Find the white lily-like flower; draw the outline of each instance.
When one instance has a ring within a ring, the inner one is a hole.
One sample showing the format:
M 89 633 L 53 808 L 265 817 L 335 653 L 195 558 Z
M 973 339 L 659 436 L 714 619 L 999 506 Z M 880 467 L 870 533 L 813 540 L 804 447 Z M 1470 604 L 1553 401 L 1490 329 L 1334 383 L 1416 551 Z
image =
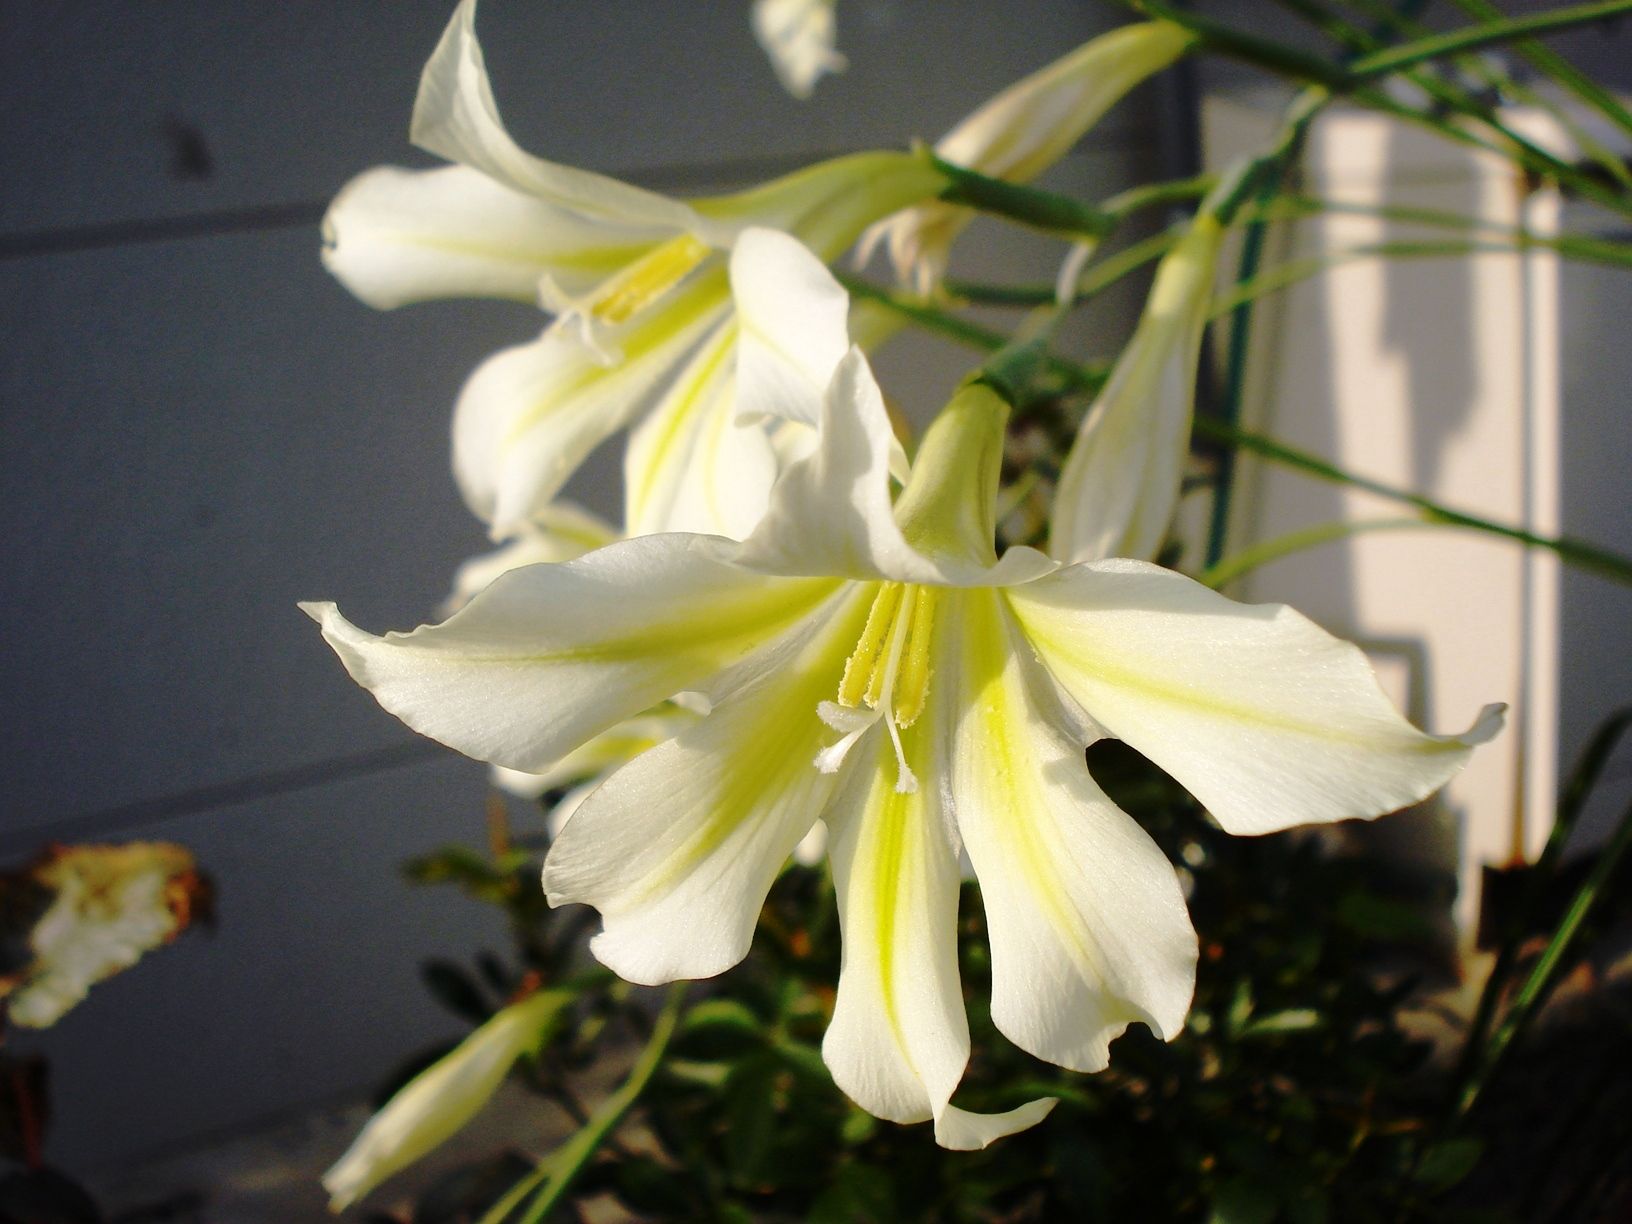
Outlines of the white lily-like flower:
M 607 774 L 643 751 L 674 736 L 707 711 L 706 702 L 696 695 L 684 695 L 622 722 L 587 741 L 540 772 L 523 772 L 492 765 L 490 775 L 494 786 L 520 798 L 536 800 L 551 791 L 571 787 L 549 809 L 549 830 L 553 837 L 583 799 Z M 438 610 L 445 617 L 452 615 L 505 572 L 522 566 L 571 560 L 624 538 L 611 524 L 575 503 L 556 501 L 522 526 L 513 539 L 496 550 L 468 560 L 456 573 L 452 592 Z
M 789 94 L 802 100 L 812 96 L 816 83 L 826 74 L 843 72 L 847 66 L 846 58 L 835 50 L 835 0 L 755 0 L 749 16 L 755 37 L 770 59 L 780 81 Z
M 109 845 L 51 845 L 19 872 L 0 874 L 0 910 L 9 962 L 0 974 L 0 1025 L 48 1028 L 84 999 L 92 986 L 135 965 L 146 954 L 174 939 L 210 908 L 211 888 L 188 849 L 163 841 Z
M 1194 35 L 1172 22 L 1154 21 L 1126 25 L 1099 36 L 997 94 L 965 118 L 934 146 L 941 159 L 985 175 L 1018 183 L 1028 183 L 1063 157 L 1105 112 L 1133 88 L 1180 57 L 1194 43 Z M 951 245 L 975 214 L 967 207 L 936 201 L 918 204 L 873 226 L 861 241 L 864 254 L 884 243 L 899 280 L 926 298 L 937 291 L 945 273 Z
M 874 220 L 937 192 L 945 182 L 921 157 L 903 152 L 861 153 L 825 162 L 739 194 L 683 201 L 532 156 L 515 144 L 502 125 L 475 31 L 475 0 L 463 0 L 423 73 L 411 131 L 416 144 L 457 164 L 428 172 L 376 167 L 339 194 L 325 219 L 326 264 L 356 295 L 379 307 L 459 294 L 535 299 L 558 316 L 537 341 L 501 351 L 479 367 L 464 386 L 454 416 L 454 467 L 465 500 L 502 541 L 545 507 L 587 454 L 610 434 L 640 421 L 628 453 L 626 526 L 632 535 L 680 528 L 744 536 L 761 514 L 777 465 L 763 428 L 737 423 L 733 390 L 738 322 L 731 305 L 725 257 L 745 227 L 764 226 L 796 233 L 826 259 L 836 258 Z
M 445 1056 L 413 1078 L 373 1116 L 344 1155 L 323 1175 L 322 1184 L 330 1196 L 330 1211 L 341 1212 L 390 1177 L 413 1164 L 463 1129 L 496 1092 L 518 1058 L 537 1048 L 551 1019 L 573 1000 L 572 992 L 543 990 L 500 1010 Z
M 1081 426 L 1061 472 L 1051 516 L 1050 555 L 1066 563 L 1114 557 L 1152 558 L 1163 541 L 1177 502 L 1189 448 L 1198 360 L 1212 297 L 1215 267 L 1225 228 L 1205 203 L 1179 241 L 1161 260 L 1143 314 Z
M 1151 840 L 1099 790 L 1083 764 L 1085 743 L 1120 737 L 1179 779 L 1229 831 L 1247 834 L 1396 810 L 1439 788 L 1501 723 L 1493 706 L 1462 736 L 1423 735 L 1389 705 L 1362 654 L 1283 606 L 1241 606 L 1173 572 L 1131 559 L 1064 566 L 1029 548 L 994 557 L 994 504 L 1006 406 L 984 385 L 965 387 L 927 433 L 901 494 L 891 502 L 891 427 L 864 356 L 852 349 L 827 388 L 817 448 L 780 477 L 761 525 L 745 542 L 678 533 L 627 540 L 568 563 L 511 571 L 445 624 L 377 638 L 350 625 L 331 604 L 306 606 L 353 676 L 410 726 L 480 759 L 531 770 L 675 691 L 702 691 L 713 703 L 707 718 L 622 767 L 585 800 L 548 855 L 544 881 L 551 903 L 592 903 L 605 920 L 591 951 L 627 980 L 649 983 L 719 974 L 746 954 L 762 901 L 790 851 L 820 817 L 827 823 L 840 907 L 844 964 L 824 1055 L 841 1089 L 875 1115 L 903 1122 L 931 1119 L 943 1146 L 973 1148 L 1038 1121 L 1052 1102 L 1035 1100 L 999 1116 L 974 1115 L 949 1104 L 970 1052 L 955 959 L 958 855 L 966 850 L 985 897 L 993 963 L 992 1018 L 1003 1033 L 1032 1054 L 1080 1071 L 1105 1067 L 1110 1041 L 1136 1020 L 1168 1039 L 1180 1030 L 1192 992 L 1197 948 L 1174 872 Z

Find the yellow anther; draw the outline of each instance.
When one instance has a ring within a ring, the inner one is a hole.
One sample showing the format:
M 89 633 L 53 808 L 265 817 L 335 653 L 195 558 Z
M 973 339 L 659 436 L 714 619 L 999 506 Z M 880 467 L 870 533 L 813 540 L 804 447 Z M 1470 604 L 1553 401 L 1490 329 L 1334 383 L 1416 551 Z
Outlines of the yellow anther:
M 873 676 L 876 671 L 882 676 L 884 650 L 904 589 L 899 583 L 882 584 L 875 597 L 858 644 L 846 663 L 839 690 L 838 704 L 857 708 L 872 686 Z
M 910 630 L 901 661 L 892 702 L 894 715 L 898 726 L 903 728 L 911 726 L 921 714 L 926 702 L 931 669 L 930 663 L 936 592 L 929 587 L 918 587 L 912 609 Z
M 602 284 L 596 292 L 589 310 L 595 317 L 613 324 L 625 322 L 667 293 L 708 257 L 711 248 L 689 233 L 684 233 L 658 246 Z

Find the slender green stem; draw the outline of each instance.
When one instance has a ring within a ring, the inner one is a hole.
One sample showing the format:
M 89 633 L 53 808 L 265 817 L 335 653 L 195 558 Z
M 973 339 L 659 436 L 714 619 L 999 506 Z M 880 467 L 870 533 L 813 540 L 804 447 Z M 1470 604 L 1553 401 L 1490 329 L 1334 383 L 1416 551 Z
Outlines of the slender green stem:
M 1237 179 L 1213 201 L 1213 215 L 1224 223 L 1232 223 L 1247 204 L 1260 209 L 1279 193 L 1284 178 L 1301 149 L 1311 122 L 1332 98 L 1329 90 L 1317 85 L 1304 88 L 1288 106 L 1279 134 L 1269 150 L 1240 170 Z M 1232 306 L 1227 348 L 1224 387 L 1217 405 L 1217 419 L 1232 427 L 1238 423 L 1244 397 L 1248 347 L 1253 319 L 1253 300 L 1248 298 Z M 1223 553 L 1234 490 L 1235 452 L 1229 449 L 1218 456 L 1215 489 L 1208 522 L 1205 556 L 1208 566 L 1218 562 Z M 1254 278 L 1261 261 L 1268 227 L 1261 219 L 1247 224 L 1236 272 L 1237 285 Z
M 929 160 L 947 179 L 949 184 L 940 194 L 940 200 L 970 207 L 1047 231 L 1092 239 L 1102 237 L 1116 227 L 1119 219 L 1073 197 L 985 175 L 944 160 L 930 153 Z
M 1432 67 L 1418 66 L 1404 70 L 1402 75 L 1435 102 L 1490 129 L 1528 161 L 1544 168 L 1553 178 L 1574 183 L 1581 175 L 1579 170 L 1506 123 L 1489 103 L 1475 96 L 1456 82 L 1442 78 Z M 1307 17 L 1356 56 L 1363 57 L 1389 49 L 1379 36 L 1343 19 L 1318 0 L 1280 0 Z M 1348 0 L 1384 22 L 1380 30 L 1392 28 L 1421 39 L 1432 35 L 1426 27 L 1405 17 L 1378 0 Z M 1475 57 L 1464 55 L 1456 57 L 1456 64 L 1471 74 L 1494 79 L 1496 86 L 1515 96 L 1525 92 L 1522 87 L 1497 75 Z M 1623 192 L 1631 182 L 1624 167 L 1601 146 L 1596 147 L 1605 154 L 1604 168 L 1612 175 L 1622 178 Z
M 1524 228 L 1506 225 L 1467 215 L 1411 206 L 1380 205 L 1323 199 L 1317 197 L 1282 195 L 1266 209 L 1264 215 L 1272 219 L 1329 212 L 1374 216 L 1386 220 L 1494 234 L 1524 248 L 1547 248 L 1573 259 L 1622 266 L 1632 265 L 1632 243 L 1576 233 L 1537 235 Z
M 1611 177 L 1618 181 L 1623 192 L 1632 190 L 1632 176 L 1623 159 L 1598 140 L 1557 101 L 1527 87 L 1507 74 L 1496 69 L 1487 57 L 1467 55 L 1458 57 L 1453 61 L 1458 69 L 1503 97 L 1547 113 L 1565 130 L 1580 149 Z M 1431 33 L 1429 28 L 1388 8 L 1383 0 L 1346 0 L 1349 4 L 1411 37 L 1421 37 Z M 1494 114 L 1494 107 L 1485 107 L 1464 90 L 1463 95 L 1485 113 L 1484 120 L 1510 136 L 1517 135 Z M 1523 55 L 1525 46 L 1554 60 L 1567 72 L 1575 72 L 1570 66 L 1534 41 L 1515 46 Z M 1488 12 L 1472 14 L 1481 20 L 1501 18 L 1500 11 L 1486 5 Z M 1461 5 L 1467 12 L 1469 4 L 1480 5 L 1484 0 L 1468 0 Z
M 1632 559 L 1590 543 L 1565 536 L 1549 537 L 1449 507 L 1422 495 L 1360 475 L 1267 436 L 1209 418 L 1196 417 L 1195 432 L 1322 480 L 1363 489 L 1382 497 L 1416 507 L 1431 521 L 1467 527 L 1552 552 L 1570 565 L 1623 584 L 1632 585 Z M 912 322 L 985 352 L 996 352 L 1009 344 L 1009 337 L 930 307 L 905 301 L 894 294 L 849 276 L 840 276 L 841 282 L 857 295 L 899 311 Z M 1104 365 L 1090 366 L 1049 355 L 1045 368 L 1072 386 L 1090 392 L 1101 386 L 1109 370 Z
M 1457 1118 L 1466 1117 L 1482 1093 L 1506 1052 L 1529 1027 L 1557 984 L 1559 970 L 1588 917 L 1607 892 L 1606 887 L 1632 844 L 1632 806 L 1624 812 L 1611 841 L 1601 852 L 1587 880 L 1581 885 L 1544 951 L 1516 995 L 1506 1016 L 1497 1028 L 1456 1106 Z
M 1454 242 L 1446 241 L 1428 242 L 1406 241 L 1366 244 L 1337 251 L 1330 255 L 1283 262 L 1245 282 L 1237 282 L 1230 292 L 1217 299 L 1212 308 L 1212 318 L 1219 318 L 1241 305 L 1283 290 L 1342 265 L 1364 259 L 1403 259 L 1448 258 L 1482 254 L 1511 254 L 1535 247 L 1545 247 L 1570 257 L 1560 245 L 1543 238 L 1526 241 L 1473 240 Z M 1619 256 L 1612 259 L 1591 259 L 1587 261 L 1624 266 L 1632 265 L 1632 256 Z
M 1353 473 L 1323 459 L 1269 437 L 1199 416 L 1194 423 L 1197 432 L 1324 480 L 1359 488 L 1390 500 L 1414 506 L 1432 520 L 1467 527 L 1554 552 L 1562 560 L 1574 566 L 1624 584 L 1632 585 L 1632 559 L 1569 536 L 1548 537 L 1449 507 L 1417 493 Z
M 1382 76 L 1434 59 L 1596 22 L 1632 11 L 1632 0 L 1594 0 L 1590 3 L 1574 5 L 1522 17 L 1503 17 L 1470 27 L 1417 39 L 1360 58 L 1349 64 L 1347 72 L 1352 80 L 1365 80 Z
M 924 329 L 975 349 L 987 352 L 998 352 L 1011 344 L 1012 338 L 1004 333 L 958 317 L 948 311 L 908 298 L 846 273 L 835 271 L 835 276 L 852 295 L 865 301 L 877 303 L 899 314 L 908 321 Z M 1091 393 L 1097 390 L 1108 374 L 1108 367 L 1071 362 L 1053 355 L 1045 355 L 1041 363 L 1054 376 L 1070 388 Z
M 479 1224 L 502 1224 L 520 1203 L 533 1196 L 516 1224 L 539 1224 L 557 1204 L 583 1168 L 639 1098 L 660 1065 L 677 1026 L 686 997 L 687 983 L 678 981 L 671 986 L 647 1042 L 621 1086 L 597 1106 L 586 1123 L 569 1140 L 544 1159 L 535 1170 L 519 1182 L 485 1214 Z
M 1299 529 L 1240 550 L 1209 566 L 1196 577 L 1200 583 L 1216 589 L 1254 570 L 1279 559 L 1347 537 L 1372 531 L 1444 527 L 1451 525 L 1418 518 L 1400 518 L 1326 522 Z
M 1632 113 L 1611 93 L 1556 53 L 1537 42 L 1523 40 L 1515 43 L 1514 50 L 1560 85 L 1597 110 L 1627 133 L 1632 135 Z M 1476 19 L 1486 21 L 1501 19 L 1502 12 L 1487 0 L 1452 0 L 1465 12 Z
M 1157 260 L 1173 246 L 1182 232 L 1182 227 L 1176 227 L 1141 240 L 1105 258 L 1089 264 L 1078 281 L 1072 299 L 1073 305 L 1080 305 L 1140 268 Z M 1054 304 L 1058 299 L 1058 287 L 1051 284 L 996 286 L 949 279 L 945 283 L 946 290 L 955 298 L 975 304 L 1031 308 Z
M 1632 10 L 1632 0 L 1606 0 L 1428 37 L 1371 53 L 1344 66 L 1312 54 L 1248 34 L 1163 0 L 1122 0 L 1129 8 L 1146 16 L 1165 19 L 1190 29 L 1208 48 L 1283 75 L 1324 88 L 1331 93 L 1348 95 L 1360 104 L 1429 129 L 1445 137 L 1517 162 L 1530 172 L 1559 181 L 1578 196 L 1625 215 L 1632 215 L 1632 198 L 1610 188 L 1530 142 L 1512 143 L 1513 132 L 1501 143 L 1489 141 L 1438 114 L 1414 109 L 1371 85 L 1381 77 L 1413 67 L 1429 59 L 1466 52 L 1487 45 L 1581 25 Z
M 1592 793 L 1615 749 L 1632 726 L 1632 707 L 1624 707 L 1602 722 L 1572 769 L 1561 794 L 1553 826 L 1540 856 L 1530 870 L 1529 883 L 1515 911 L 1509 916 L 1502 930 L 1496 960 L 1482 989 L 1453 1081 L 1453 1106 L 1461 1113 L 1461 1102 L 1477 1075 L 1500 997 L 1517 956 L 1522 936 L 1535 916 L 1539 901 Z
M 1100 206 L 1102 212 L 1120 219 L 1146 208 L 1184 202 L 1204 197 L 1216 186 L 1217 176 L 1203 173 L 1192 177 L 1141 184 L 1104 200 Z

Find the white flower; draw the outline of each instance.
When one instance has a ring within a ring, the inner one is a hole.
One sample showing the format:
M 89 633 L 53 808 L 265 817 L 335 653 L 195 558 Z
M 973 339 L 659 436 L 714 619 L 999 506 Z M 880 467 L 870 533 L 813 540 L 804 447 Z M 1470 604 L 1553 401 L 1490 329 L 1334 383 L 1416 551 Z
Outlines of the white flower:
M 822 75 L 844 71 L 847 66 L 846 58 L 835 50 L 835 0 L 755 0 L 751 12 L 751 25 L 756 38 L 768 56 L 784 88 L 797 99 L 809 99 Z
M 1190 437 L 1197 364 L 1212 297 L 1214 271 L 1224 228 L 1204 203 L 1185 234 L 1160 263 L 1143 315 L 1086 417 L 1061 472 L 1051 519 L 1050 554 L 1065 563 L 1112 557 L 1152 558 L 1164 539 L 1179 494 Z
M 419 1074 L 395 1094 L 366 1125 L 346 1153 L 322 1176 L 331 1211 L 341 1212 L 390 1177 L 426 1155 L 462 1129 L 497 1091 L 517 1058 L 536 1049 L 553 1017 L 574 998 L 570 992 L 545 990 L 536 993 L 497 1012 L 444 1057 Z
M 454 467 L 466 501 L 502 541 L 543 509 L 590 451 L 614 432 L 639 422 L 628 453 L 626 527 L 632 535 L 680 528 L 744 536 L 761 514 L 777 465 L 764 429 L 738 423 L 733 405 L 738 321 L 731 306 L 725 256 L 745 227 L 764 226 L 795 232 L 827 259 L 841 254 L 869 222 L 939 191 L 945 182 L 922 158 L 902 152 L 862 153 L 825 162 L 739 194 L 684 202 L 532 156 L 519 148 L 502 126 L 474 29 L 475 2 L 464 0 L 426 67 L 411 127 L 415 143 L 458 164 L 429 172 L 376 167 L 342 190 L 325 218 L 326 264 L 360 298 L 382 308 L 435 297 L 468 295 L 534 298 L 559 316 L 538 340 L 497 353 L 473 372 L 454 412 Z
M 902 1122 L 933 1118 L 942 1145 L 973 1148 L 1039 1120 L 1051 1102 L 1034 1100 L 1000 1116 L 973 1115 L 949 1104 L 970 1052 L 957 975 L 955 928 L 960 848 L 968 853 L 985 900 L 993 963 L 993 1021 L 1032 1054 L 1080 1071 L 1104 1067 L 1110 1041 L 1134 1020 L 1169 1038 L 1180 1029 L 1192 994 L 1196 946 L 1173 870 L 1151 840 L 1098 789 L 1083 764 L 1085 743 L 1120 737 L 1177 778 L 1233 833 L 1392 812 L 1441 786 L 1501 723 L 1493 707 L 1464 736 L 1434 737 L 1415 730 L 1388 704 L 1362 654 L 1285 607 L 1239 605 L 1181 576 L 1135 560 L 1062 565 L 1028 548 L 993 556 L 993 511 L 1006 407 L 983 385 L 966 386 L 927 433 L 899 498 L 890 498 L 891 430 L 864 356 L 852 349 L 827 390 L 817 448 L 780 477 L 761 525 L 745 542 L 680 533 L 627 540 L 568 563 L 511 571 L 444 624 L 378 638 L 356 629 L 330 605 L 307 606 L 354 677 L 411 727 L 481 759 L 531 770 L 676 691 L 701 691 L 714 703 L 706 718 L 612 774 L 582 805 L 547 857 L 544 885 L 552 903 L 592 903 L 605 920 L 592 951 L 626 979 L 647 983 L 718 974 L 745 955 L 769 883 L 818 817 L 828 824 L 843 934 L 843 970 L 824 1055 L 840 1087 L 871 1113 Z M 760 253 L 788 264 L 812 258 L 772 235 Z
M 1010 86 L 976 109 L 938 142 L 934 150 L 943 160 L 988 176 L 1019 183 L 1029 182 L 1064 156 L 1113 104 L 1150 76 L 1171 64 L 1191 46 L 1194 36 L 1173 23 L 1154 21 L 1125 25 L 1089 41 L 1068 54 Z M 973 217 L 970 208 L 932 200 L 876 224 L 861 240 L 864 253 L 885 242 L 898 278 L 926 297 L 940 288 L 952 242 Z
M 48 1028 L 85 998 L 91 986 L 133 966 L 146 953 L 171 941 L 209 904 L 210 892 L 191 853 L 177 844 L 137 842 L 120 845 L 54 846 L 23 872 L 0 879 L 0 890 L 13 912 L 38 896 L 46 905 L 27 933 L 15 932 L 28 951 L 25 964 L 0 979 L 0 1018 L 25 1028 Z

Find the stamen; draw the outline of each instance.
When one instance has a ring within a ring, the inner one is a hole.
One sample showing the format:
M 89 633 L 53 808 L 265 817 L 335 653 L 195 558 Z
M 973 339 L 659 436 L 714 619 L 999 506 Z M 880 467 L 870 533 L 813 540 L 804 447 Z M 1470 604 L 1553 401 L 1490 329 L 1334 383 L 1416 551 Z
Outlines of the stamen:
M 902 794 L 917 791 L 917 779 L 908 765 L 899 730 L 913 725 L 925 707 L 930 676 L 930 653 L 936 592 L 916 585 L 885 583 L 878 587 L 858 644 L 847 660 L 840 684 L 837 703 L 821 703 L 820 715 L 825 723 L 842 733 L 841 740 L 819 752 L 815 763 L 824 773 L 836 770 L 859 737 L 882 716 L 899 765 L 896 790 Z
M 596 291 L 589 310 L 598 318 L 614 324 L 624 322 L 664 295 L 696 268 L 710 254 L 710 248 L 691 234 L 683 233 L 659 246 L 603 283 Z
M 893 709 L 896 723 L 903 728 L 910 727 L 922 713 L 926 703 L 931 668 L 930 663 L 936 594 L 931 588 L 919 587 L 916 592 L 907 649 L 894 694 Z
M 838 694 L 838 704 L 853 707 L 861 705 L 865 694 L 871 686 L 871 681 L 902 596 L 903 587 L 893 582 L 882 585 L 875 598 L 858 644 L 846 663 Z

